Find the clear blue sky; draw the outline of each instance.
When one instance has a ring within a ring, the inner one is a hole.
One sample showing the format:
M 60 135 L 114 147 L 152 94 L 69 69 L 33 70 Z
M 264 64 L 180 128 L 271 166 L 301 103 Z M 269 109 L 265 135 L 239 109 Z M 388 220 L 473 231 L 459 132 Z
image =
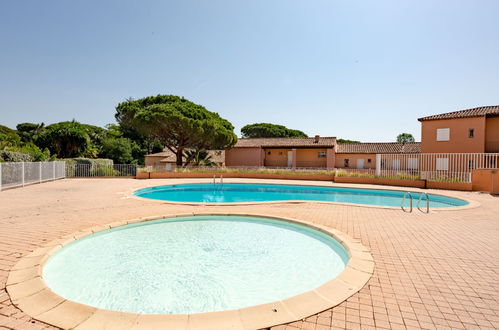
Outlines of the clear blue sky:
M 0 1 L 0 123 L 12 127 L 21 122 L 55 122 L 72 119 L 100 126 L 114 122 L 115 105 L 129 97 L 138 98 L 159 93 L 181 95 L 216 112 L 233 123 L 237 134 L 243 125 L 256 122 L 271 122 L 302 130 L 311 135 L 333 136 L 369 141 L 393 141 L 399 132 L 408 132 L 420 139 L 419 116 L 499 103 L 499 0 L 358 0 L 330 1 L 260 0 L 245 1 L 223 0 L 198 1 L 134 0 L 93 1 L 89 0 Z

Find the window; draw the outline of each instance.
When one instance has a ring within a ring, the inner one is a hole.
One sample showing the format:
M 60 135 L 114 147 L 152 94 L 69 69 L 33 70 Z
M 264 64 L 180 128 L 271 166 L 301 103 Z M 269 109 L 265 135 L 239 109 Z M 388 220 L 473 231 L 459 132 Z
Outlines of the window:
M 349 167 L 349 159 L 344 159 L 344 167 Z
M 436 161 L 436 170 L 443 170 L 447 171 L 448 170 L 448 166 L 449 160 L 448 158 L 437 158 Z
M 370 158 L 366 160 L 368 161 L 366 162 L 371 163 L 371 159 Z
M 449 141 L 450 139 L 450 128 L 441 128 L 437 129 L 437 135 L 436 140 L 439 141 Z
M 319 151 L 318 154 L 318 158 L 325 158 L 326 156 L 326 152 L 324 151 Z
M 474 138 L 474 130 L 475 129 L 471 128 L 469 130 L 469 138 Z

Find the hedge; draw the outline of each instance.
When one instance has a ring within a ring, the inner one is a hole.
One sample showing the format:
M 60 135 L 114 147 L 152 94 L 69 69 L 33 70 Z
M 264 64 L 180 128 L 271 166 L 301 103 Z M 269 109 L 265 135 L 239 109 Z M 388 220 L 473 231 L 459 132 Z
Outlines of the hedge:
M 74 165 L 79 164 L 77 165 L 83 164 L 95 166 L 112 166 L 113 164 L 113 160 L 111 159 L 100 159 L 80 158 L 68 158 L 64 159 L 59 159 L 57 160 L 65 161 L 67 166 Z
M 100 159 L 78 158 L 69 158 L 65 159 L 58 159 L 66 162 L 66 177 L 73 177 L 81 175 L 80 171 L 84 171 L 86 173 L 94 175 L 101 171 L 102 168 L 113 168 L 113 160 L 109 159 Z M 90 165 L 88 168 L 86 167 L 77 172 L 75 165 Z
M 0 150 L 0 161 L 9 162 L 30 162 L 34 161 L 32 155 L 24 153 L 10 151 L 4 150 Z

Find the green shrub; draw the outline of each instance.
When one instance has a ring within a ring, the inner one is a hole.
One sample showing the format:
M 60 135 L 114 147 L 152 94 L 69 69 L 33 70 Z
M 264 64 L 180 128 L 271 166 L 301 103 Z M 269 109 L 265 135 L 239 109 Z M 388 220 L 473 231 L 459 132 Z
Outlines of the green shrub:
M 79 173 L 84 173 L 87 175 L 91 173 L 95 170 L 96 172 L 99 167 L 113 166 L 113 161 L 110 159 L 99 159 L 77 158 L 71 158 L 67 159 L 59 159 L 66 162 L 66 177 L 75 177 L 79 175 Z M 78 168 L 78 165 L 89 165 L 87 166 Z
M 64 159 L 58 159 L 66 162 L 66 165 L 84 164 L 89 165 L 93 165 L 91 166 L 98 165 L 104 166 L 107 165 L 113 165 L 113 160 L 111 159 L 107 159 L 101 158 L 97 159 L 83 158 L 68 158 Z
M 90 175 L 93 176 L 103 177 L 108 176 L 119 176 L 120 172 L 114 169 L 112 165 L 94 165 L 90 172 Z
M 29 154 L 25 153 L 16 152 L 7 150 L 0 150 L 0 161 L 9 162 L 32 162 L 33 160 L 33 156 Z

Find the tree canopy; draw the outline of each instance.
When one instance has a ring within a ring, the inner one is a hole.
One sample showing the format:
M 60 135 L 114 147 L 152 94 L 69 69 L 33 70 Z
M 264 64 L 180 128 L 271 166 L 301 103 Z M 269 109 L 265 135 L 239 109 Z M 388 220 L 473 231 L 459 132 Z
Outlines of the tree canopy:
M 23 142 L 33 142 L 36 138 L 37 134 L 39 134 L 44 128 L 44 123 L 39 124 L 31 123 L 21 123 L 16 126 L 17 132 Z
M 278 125 L 269 123 L 255 123 L 244 126 L 241 130 L 242 136 L 244 138 L 270 138 L 303 137 L 308 137 L 305 133 L 299 130 L 290 129 L 282 125 Z
M 134 148 L 138 147 L 136 143 L 127 138 L 120 137 L 116 138 L 109 137 L 101 140 L 101 146 L 99 156 L 102 158 L 112 159 L 115 163 L 120 164 L 129 164 L 134 162 L 133 151 L 134 153 Z
M 402 143 L 415 142 L 415 140 L 412 134 L 408 133 L 402 133 L 397 136 L 397 142 Z
M 360 143 L 360 141 L 354 140 L 344 139 L 341 138 L 337 139 L 337 142 L 340 143 Z
M 145 154 L 152 152 L 158 152 L 164 150 L 159 141 L 134 134 L 130 134 L 133 138 L 128 137 L 128 130 L 118 125 L 112 124 L 105 128 L 81 123 L 74 120 L 52 124 L 47 126 L 42 123 L 21 123 L 16 126 L 16 131 L 0 124 L 0 151 L 6 151 L 14 154 L 18 153 L 28 157 L 30 160 L 41 161 L 58 158 L 71 158 L 78 157 L 93 158 L 97 157 L 111 159 L 116 163 L 126 163 L 143 164 Z
M 48 148 L 52 154 L 56 154 L 61 158 L 69 158 L 81 156 L 89 145 L 91 143 L 90 138 L 84 126 L 76 121 L 72 121 L 68 122 L 62 122 L 48 126 L 36 136 L 36 144 L 42 148 Z
M 237 137 L 233 132 L 234 128 L 232 124 L 215 113 L 182 97 L 171 95 L 157 95 L 136 100 L 130 99 L 119 104 L 116 108 L 116 119 L 123 128 L 157 140 L 176 155 L 176 163 L 178 167 L 183 165 L 182 155 L 186 149 L 192 149 L 197 151 L 213 149 L 227 149 L 233 146 L 237 141 Z M 188 164 L 192 159 L 188 159 L 184 162 Z
M 16 145 L 20 143 L 20 137 L 18 136 L 16 131 L 5 126 L 1 125 L 0 126 L 0 148 L 3 148 Z

